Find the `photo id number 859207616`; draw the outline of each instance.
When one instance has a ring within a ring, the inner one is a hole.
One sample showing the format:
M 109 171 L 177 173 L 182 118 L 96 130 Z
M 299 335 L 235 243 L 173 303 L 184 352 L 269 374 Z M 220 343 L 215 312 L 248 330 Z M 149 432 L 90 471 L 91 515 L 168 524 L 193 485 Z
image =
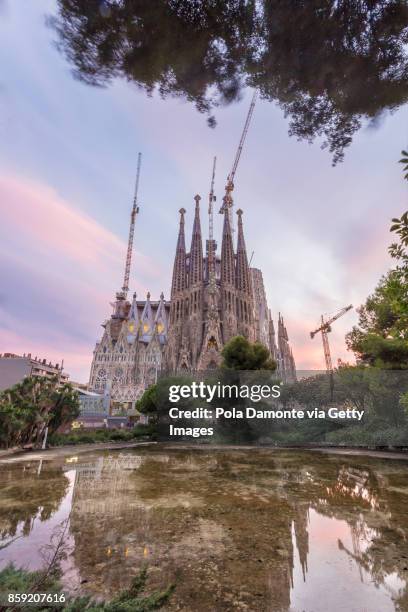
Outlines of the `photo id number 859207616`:
M 16 604 L 23 603 L 64 603 L 66 600 L 66 595 L 63 593 L 8 593 L 7 598 L 7 602 Z

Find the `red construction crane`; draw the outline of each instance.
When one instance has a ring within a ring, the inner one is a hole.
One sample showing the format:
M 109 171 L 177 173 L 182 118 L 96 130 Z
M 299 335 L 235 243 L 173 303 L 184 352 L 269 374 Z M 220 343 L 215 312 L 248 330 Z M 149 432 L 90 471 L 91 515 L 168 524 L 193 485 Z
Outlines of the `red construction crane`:
M 321 317 L 321 325 L 315 330 L 309 333 L 312 339 L 319 332 L 321 332 L 324 351 L 325 360 L 327 372 L 329 373 L 333 371 L 330 349 L 328 338 L 328 334 L 331 330 L 331 324 L 342 316 L 351 309 L 354 307 L 351 305 L 347 305 L 349 306 L 343 308 L 336 314 L 329 319 L 325 321 L 323 315 Z
M 219 212 L 223 214 L 226 210 L 229 215 L 231 228 L 233 224 L 232 213 L 233 202 L 232 193 L 234 186 L 234 179 L 235 175 L 249 127 L 258 94 L 257 90 L 255 90 L 252 99 L 245 123 L 232 168 L 228 176 L 223 199 L 223 204 Z

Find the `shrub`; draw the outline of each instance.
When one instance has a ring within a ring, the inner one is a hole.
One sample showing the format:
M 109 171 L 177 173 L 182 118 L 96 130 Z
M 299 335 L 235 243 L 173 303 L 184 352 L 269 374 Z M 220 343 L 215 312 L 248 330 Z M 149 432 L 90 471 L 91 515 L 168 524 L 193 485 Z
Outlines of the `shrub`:
M 86 430 L 73 432 L 66 434 L 52 434 L 49 438 L 49 445 L 54 446 L 71 445 L 93 443 L 99 443 L 113 441 L 130 441 L 141 437 L 150 436 L 152 431 L 150 426 L 139 425 L 132 429 L 115 429 L 111 430 L 107 429 L 97 430 Z

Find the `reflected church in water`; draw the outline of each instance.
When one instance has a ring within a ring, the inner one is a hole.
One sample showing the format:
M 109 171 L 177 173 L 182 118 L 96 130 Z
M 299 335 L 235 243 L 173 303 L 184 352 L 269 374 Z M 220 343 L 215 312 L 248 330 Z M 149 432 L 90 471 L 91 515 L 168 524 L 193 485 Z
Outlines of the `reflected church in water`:
M 405 462 L 334 456 L 309 452 L 270 451 L 265 449 L 204 451 L 160 447 L 74 456 L 62 461 L 43 462 L 40 471 L 37 462 L 24 462 L 2 470 L 1 483 L 4 503 L 0 506 L 0 522 L 3 545 L 3 563 L 23 556 L 35 563 L 38 534 L 51 533 L 59 521 L 69 517 L 68 560 L 64 568 L 69 586 L 76 586 L 98 596 L 107 597 L 128 586 L 130 578 L 146 562 L 149 568 L 149 584 L 153 590 L 176 580 L 176 590 L 168 606 L 169 610 L 233 610 L 256 609 L 261 611 L 336 610 L 336 602 L 345 597 L 359 610 L 407 610 L 408 528 L 404 493 L 407 483 Z M 34 486 L 41 479 L 45 491 L 54 490 L 48 501 Z

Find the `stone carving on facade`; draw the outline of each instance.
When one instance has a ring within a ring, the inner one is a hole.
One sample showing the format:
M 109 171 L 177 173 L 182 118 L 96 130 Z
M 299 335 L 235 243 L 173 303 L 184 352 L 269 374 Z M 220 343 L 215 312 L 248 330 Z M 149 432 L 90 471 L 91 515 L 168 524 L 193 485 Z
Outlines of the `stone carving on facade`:
M 101 393 L 111 386 L 110 398 L 113 405 L 123 404 L 130 409 L 148 386 L 156 381 L 160 373 L 194 372 L 218 367 L 221 363 L 221 352 L 226 343 L 239 333 L 252 341 L 257 340 L 264 344 L 278 364 L 278 373 L 283 380 L 294 380 L 296 376 L 295 364 L 283 318 L 279 314 L 277 338 L 266 298 L 261 271 L 249 267 L 243 231 L 242 210 L 238 210 L 237 243 L 235 251 L 229 211 L 224 216 L 220 256 L 216 255 L 216 240 L 208 240 L 206 257 L 203 252 L 200 217 L 200 197 L 196 195 L 194 219 L 190 249 L 187 253 L 185 242 L 185 208 L 180 209 L 179 231 L 173 269 L 170 302 L 166 302 L 162 293 L 158 301 L 152 301 L 149 292 L 145 300 L 139 301 L 135 293 L 130 303 L 123 292 L 117 293 L 111 317 L 103 323 L 104 331 L 100 342 L 96 343 L 90 374 L 89 389 Z
M 287 340 L 276 344 L 274 337 L 269 333 L 273 323 L 267 303 L 261 271 L 256 269 L 256 288 L 253 271 L 248 262 L 243 227 L 243 211 L 238 209 L 237 243 L 236 252 L 234 249 L 230 218 L 223 207 L 224 218 L 220 257 L 215 254 L 216 241 L 207 240 L 207 254 L 203 257 L 200 215 L 200 198 L 196 195 L 194 219 L 190 251 L 186 251 L 185 236 L 185 208 L 180 209 L 179 232 L 173 269 L 168 344 L 165 353 L 165 367 L 170 373 L 179 370 L 183 362 L 183 370 L 199 371 L 220 365 L 222 347 L 235 335 L 240 334 L 252 341 L 260 341 L 267 347 L 278 365 L 280 376 L 295 378 L 295 367 L 293 357 L 290 363 L 288 355 L 289 345 Z

